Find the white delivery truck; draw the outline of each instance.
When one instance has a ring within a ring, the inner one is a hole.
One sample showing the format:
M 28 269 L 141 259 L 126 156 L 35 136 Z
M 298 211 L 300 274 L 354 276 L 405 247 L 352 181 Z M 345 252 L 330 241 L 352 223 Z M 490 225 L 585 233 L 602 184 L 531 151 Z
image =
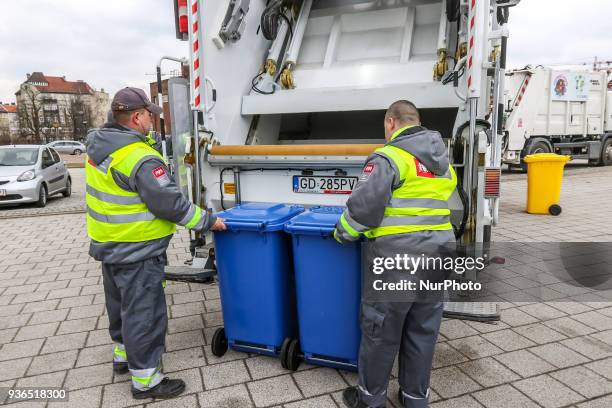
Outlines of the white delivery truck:
M 529 154 L 550 152 L 572 156 L 577 159 L 587 159 L 591 165 L 612 165 L 612 77 L 605 70 L 589 71 L 571 71 L 540 67 L 509 71 L 506 75 L 506 91 L 503 162 L 511 166 L 524 166 L 522 159 Z
M 276 202 L 306 205 L 344 205 L 359 176 L 367 156 L 384 143 L 382 120 L 386 109 L 394 100 L 409 99 L 420 109 L 423 125 L 443 134 L 460 182 L 451 204 L 457 239 L 462 244 L 487 243 L 498 218 L 502 138 L 502 124 L 508 12 L 520 0 L 175 0 L 177 37 L 188 42 L 190 79 L 170 79 L 169 94 L 175 173 L 185 192 L 197 205 L 217 211 L 244 202 Z M 465 304 L 447 304 L 447 312 L 468 315 L 476 312 Z M 492 311 L 482 305 L 481 316 L 497 316 L 496 307 Z M 193 248 L 205 243 L 203 237 L 195 237 Z

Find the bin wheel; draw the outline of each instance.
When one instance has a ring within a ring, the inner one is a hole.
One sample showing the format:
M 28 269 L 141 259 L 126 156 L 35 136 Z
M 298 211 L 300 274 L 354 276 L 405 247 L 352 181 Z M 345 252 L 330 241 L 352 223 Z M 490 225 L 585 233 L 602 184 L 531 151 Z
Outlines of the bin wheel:
M 287 359 L 289 347 L 291 343 L 291 338 L 287 337 L 288 338 L 285 338 L 281 346 L 280 353 L 280 360 L 282 368 L 287 369 L 288 369 L 287 364 Z
M 292 371 L 297 371 L 301 362 L 300 353 L 299 341 L 297 339 L 293 339 L 289 345 L 285 363 L 286 363 L 286 368 Z
M 212 339 L 211 346 L 212 353 L 217 357 L 223 356 L 226 352 L 228 348 L 228 343 L 224 328 L 220 328 L 215 331 Z
M 562 209 L 559 205 L 555 204 L 554 204 L 549 207 L 549 213 L 554 216 L 557 216 L 561 214 L 562 210 Z

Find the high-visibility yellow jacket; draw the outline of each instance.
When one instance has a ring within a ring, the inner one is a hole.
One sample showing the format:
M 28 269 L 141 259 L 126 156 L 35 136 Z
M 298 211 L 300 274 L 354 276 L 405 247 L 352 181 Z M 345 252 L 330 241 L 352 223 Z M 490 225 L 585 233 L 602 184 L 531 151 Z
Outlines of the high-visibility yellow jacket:
M 194 230 L 205 230 L 214 223 L 215 217 L 188 201 L 182 194 L 173 179 L 162 156 L 152 147 L 154 141 L 135 131 L 117 124 L 113 124 L 90 132 L 88 139 L 86 174 L 87 231 L 91 240 L 90 253 L 95 259 L 109 263 L 131 263 L 159 255 L 166 250 L 168 243 L 178 224 Z

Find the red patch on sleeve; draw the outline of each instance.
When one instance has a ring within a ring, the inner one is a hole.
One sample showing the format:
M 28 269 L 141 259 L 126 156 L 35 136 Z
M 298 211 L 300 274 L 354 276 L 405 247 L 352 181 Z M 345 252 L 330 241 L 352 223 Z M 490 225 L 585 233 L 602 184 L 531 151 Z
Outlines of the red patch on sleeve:
M 152 174 L 157 178 L 163 177 L 166 173 L 164 169 L 160 166 L 152 171 Z
M 364 174 L 368 174 L 372 173 L 375 168 L 375 164 L 371 163 L 369 163 L 364 167 L 363 172 Z
M 427 169 L 419 160 L 415 158 L 415 161 L 416 173 L 418 177 L 434 178 L 435 176 L 432 172 Z

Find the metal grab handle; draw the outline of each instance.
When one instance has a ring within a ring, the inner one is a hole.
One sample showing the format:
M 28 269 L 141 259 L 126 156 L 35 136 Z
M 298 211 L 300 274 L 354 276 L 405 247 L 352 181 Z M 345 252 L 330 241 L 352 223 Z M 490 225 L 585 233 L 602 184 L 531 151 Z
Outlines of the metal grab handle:
M 210 77 L 206 76 L 205 77 L 205 81 L 210 87 L 212 91 L 212 102 L 210 105 L 206 104 L 207 105 L 205 109 L 206 113 L 207 113 L 211 112 L 214 108 L 216 104 L 217 98 L 217 94 L 216 89 L 214 83 Z
M 335 228 L 331 227 L 327 228 L 328 227 L 308 226 L 301 225 L 296 227 L 290 226 L 285 226 L 285 231 L 292 234 L 301 235 L 312 235 L 331 236 Z
M 267 223 L 263 222 L 242 222 L 230 221 L 232 222 L 225 221 L 228 230 L 236 230 L 236 229 L 248 231 L 260 231 L 264 229 Z

